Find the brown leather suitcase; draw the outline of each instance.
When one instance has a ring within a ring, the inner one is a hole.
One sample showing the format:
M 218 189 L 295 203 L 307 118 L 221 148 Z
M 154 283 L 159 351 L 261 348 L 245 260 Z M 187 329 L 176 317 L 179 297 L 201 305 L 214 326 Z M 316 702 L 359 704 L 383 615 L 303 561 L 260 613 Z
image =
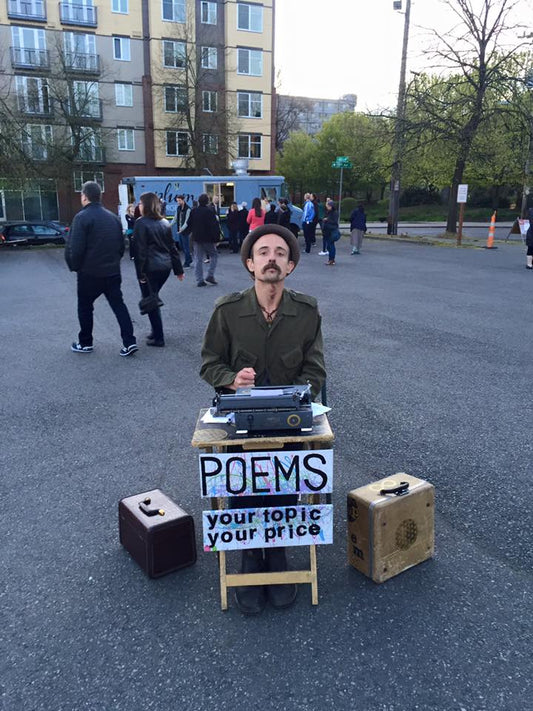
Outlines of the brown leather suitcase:
M 390 477 L 348 492 L 348 563 L 379 584 L 434 555 L 434 531 L 435 491 L 433 486 L 428 482 L 405 473 L 398 473 Z
M 119 502 L 119 534 L 121 543 L 150 578 L 158 577 L 195 563 L 197 555 L 196 551 L 194 519 L 158 489 L 125 498 Z

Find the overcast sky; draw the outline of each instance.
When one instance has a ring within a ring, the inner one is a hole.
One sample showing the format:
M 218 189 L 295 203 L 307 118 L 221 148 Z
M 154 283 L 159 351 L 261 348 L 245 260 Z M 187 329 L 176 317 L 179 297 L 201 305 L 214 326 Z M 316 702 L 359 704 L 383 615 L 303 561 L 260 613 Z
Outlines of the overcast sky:
M 324 98 L 338 98 L 344 94 L 353 93 L 358 96 L 358 109 L 368 110 L 396 105 L 403 37 L 404 14 L 393 11 L 393 0 L 276 0 L 275 64 L 280 73 L 280 92 L 288 94 Z M 435 42 L 428 28 L 446 29 L 456 24 L 443 0 L 412 0 L 408 60 L 408 68 L 419 72 L 428 66 L 422 50 Z M 519 0 L 521 20 L 526 23 L 530 32 L 533 25 L 533 0 Z M 471 0 L 475 3 L 483 0 Z

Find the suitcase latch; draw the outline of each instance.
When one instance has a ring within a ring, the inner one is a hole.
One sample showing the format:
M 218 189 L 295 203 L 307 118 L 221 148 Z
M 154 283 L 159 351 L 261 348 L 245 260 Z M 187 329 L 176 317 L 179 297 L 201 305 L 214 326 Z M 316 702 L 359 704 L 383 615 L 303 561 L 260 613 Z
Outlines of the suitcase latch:
M 386 489 L 381 489 L 379 493 L 382 495 L 392 494 L 398 496 L 404 495 L 408 492 L 409 486 L 409 482 L 401 482 L 397 487 Z

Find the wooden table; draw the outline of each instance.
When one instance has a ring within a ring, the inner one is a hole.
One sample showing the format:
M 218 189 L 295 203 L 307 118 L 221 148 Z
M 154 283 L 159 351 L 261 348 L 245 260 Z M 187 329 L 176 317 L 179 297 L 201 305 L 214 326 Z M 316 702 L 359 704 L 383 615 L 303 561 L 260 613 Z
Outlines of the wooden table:
M 312 432 L 301 433 L 273 434 L 254 436 L 236 435 L 234 425 L 215 423 L 203 423 L 202 418 L 207 410 L 203 408 L 199 414 L 191 445 L 208 453 L 217 452 L 226 452 L 230 446 L 246 451 L 276 450 L 291 449 L 290 445 L 297 444 L 299 449 L 331 449 L 334 438 L 326 414 L 314 418 Z M 228 588 L 246 585 L 298 584 L 302 583 L 311 584 L 312 604 L 318 605 L 318 597 L 316 545 L 309 545 L 310 564 L 308 569 L 277 572 L 248 573 L 228 574 L 226 568 L 226 551 L 218 551 L 221 604 L 222 610 L 227 610 L 228 606 L 227 598 Z M 225 508 L 225 498 L 215 498 L 210 500 L 212 508 L 221 509 Z M 320 495 L 307 495 L 307 503 L 318 503 Z

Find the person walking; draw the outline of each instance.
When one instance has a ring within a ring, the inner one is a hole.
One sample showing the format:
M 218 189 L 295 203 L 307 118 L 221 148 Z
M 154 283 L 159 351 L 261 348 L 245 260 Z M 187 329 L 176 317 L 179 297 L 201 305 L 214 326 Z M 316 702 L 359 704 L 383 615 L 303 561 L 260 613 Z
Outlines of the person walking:
M 101 189 L 98 183 L 89 180 L 82 186 L 81 197 L 82 210 L 74 217 L 65 247 L 65 259 L 70 270 L 77 273 L 77 286 L 78 316 L 80 327 L 78 341 L 72 343 L 71 350 L 76 353 L 93 353 L 93 322 L 94 302 L 101 294 L 105 296 L 119 324 L 123 345 L 119 355 L 126 357 L 138 351 L 130 314 L 123 300 L 121 285 L 120 261 L 125 251 L 124 237 L 120 218 L 101 205 Z
M 325 214 L 322 223 L 322 230 L 325 237 L 328 251 L 328 260 L 325 264 L 329 266 L 335 265 L 336 249 L 335 243 L 340 238 L 339 225 L 339 216 L 334 203 L 331 201 L 326 204 Z
M 526 267 L 529 271 L 533 269 L 533 207 L 528 210 L 529 227 L 526 236 L 526 244 L 527 248 L 526 255 Z
M 168 278 L 172 270 L 181 282 L 185 276 L 176 245 L 172 237 L 170 226 L 167 220 L 163 218 L 160 212 L 160 202 L 158 196 L 152 192 L 148 192 L 141 195 L 140 202 L 141 217 L 136 222 L 134 231 L 135 249 L 135 266 L 142 296 L 146 297 L 152 294 L 158 294 Z M 160 307 L 148 313 L 151 326 L 151 332 L 145 341 L 148 346 L 165 347 L 165 342 Z
M 350 218 L 350 228 L 351 232 L 350 237 L 350 241 L 352 248 L 351 253 L 352 255 L 359 254 L 361 249 L 364 235 L 367 229 L 366 222 L 366 216 L 363 203 L 360 203 L 357 208 L 352 211 Z
M 247 221 L 250 231 L 254 230 L 255 228 L 264 224 L 265 220 L 266 213 L 261 206 L 261 200 L 257 197 L 252 200 L 252 208 L 248 214 Z
M 239 239 L 241 246 L 243 241 L 247 235 L 249 231 L 249 227 L 247 219 L 249 213 L 246 202 L 242 202 L 239 209 L 240 225 L 240 234 Z
M 316 229 L 314 219 L 315 221 L 315 210 L 310 193 L 306 193 L 304 196 L 305 201 L 303 210 L 302 221 L 302 226 L 305 243 L 305 252 L 310 253 L 313 242 L 313 238 L 316 242 L 315 231 Z
M 191 210 L 185 199 L 185 195 L 178 195 L 176 198 L 177 206 L 176 213 L 171 223 L 171 229 L 173 238 L 183 253 L 184 257 L 184 262 L 183 267 L 187 268 L 191 266 L 192 260 L 188 228 L 188 222 Z
M 228 241 L 232 253 L 238 253 L 241 244 L 240 235 L 240 226 L 241 220 L 237 202 L 231 202 L 227 215 L 226 223 L 228 231 Z
M 189 228 L 192 233 L 192 238 L 194 246 L 195 268 L 195 275 L 198 287 L 203 287 L 207 284 L 216 285 L 215 273 L 218 257 L 216 247 L 220 234 L 220 227 L 214 210 L 209 205 L 209 196 L 203 192 L 198 198 L 198 206 L 192 210 L 189 219 Z M 203 266 L 205 258 L 207 261 L 207 275 L 204 280 Z
M 288 204 L 288 200 L 285 198 L 280 198 L 278 202 L 279 208 L 277 214 L 278 220 L 278 224 L 288 229 L 291 229 L 290 225 L 291 223 L 291 211 Z M 297 234 L 294 236 L 297 238 Z
M 126 225 L 127 223 L 126 235 L 128 239 L 130 260 L 134 260 L 134 250 L 133 235 L 135 220 L 136 220 L 135 213 L 135 203 L 130 203 L 126 209 L 125 215 Z

